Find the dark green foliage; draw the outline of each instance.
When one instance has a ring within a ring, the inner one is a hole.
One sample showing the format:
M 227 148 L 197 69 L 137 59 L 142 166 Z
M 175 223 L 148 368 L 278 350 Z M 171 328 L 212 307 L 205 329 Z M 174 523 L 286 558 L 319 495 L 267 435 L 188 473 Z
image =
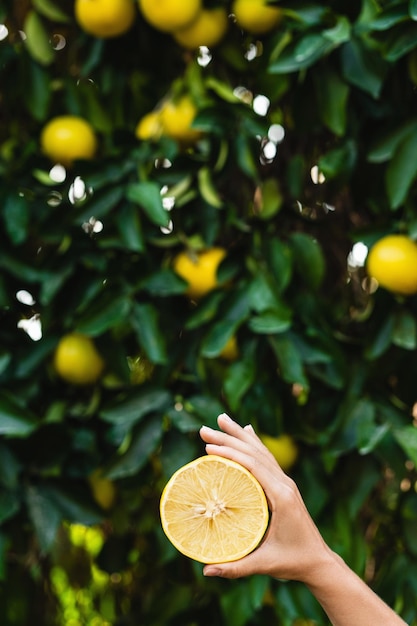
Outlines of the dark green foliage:
M 379 0 L 278 3 L 285 13 L 281 26 L 258 41 L 232 25 L 206 67 L 144 21 L 139 13 L 132 30 L 116 40 L 98 40 L 84 34 L 74 21 L 72 1 L 3 1 L 0 18 L 10 32 L 0 43 L 0 602 L 0 622 L 9 626 L 69 626 L 50 568 L 61 567 L 74 588 L 92 585 L 90 557 L 66 539 L 68 524 L 101 525 L 105 544 L 92 560 L 111 577 L 93 598 L 104 621 L 93 624 L 164 626 L 292 624 L 299 617 L 324 626 L 328 622 L 304 586 L 256 577 L 242 581 L 204 580 L 200 566 L 179 555 L 167 542 L 159 525 L 158 502 L 163 485 L 175 469 L 204 452 L 197 432 L 202 423 L 213 425 L 222 410 L 270 435 L 289 432 L 300 445 L 300 457 L 292 472 L 325 538 L 410 624 L 417 625 L 417 473 L 417 297 L 399 298 L 381 289 L 372 292 L 363 267 L 348 261 L 355 242 L 369 245 L 390 231 L 417 234 L 417 116 L 417 2 Z M 49 118 L 63 114 L 81 115 L 92 123 L 101 144 L 95 160 L 76 163 L 61 183 L 49 176 L 52 165 L 39 149 L 40 131 Z M 199 110 L 195 124 L 206 131 L 202 140 L 187 150 L 169 138 L 146 142 L 135 138 L 136 123 L 168 94 L 183 90 L 192 94 Z M 74 329 L 93 337 L 107 365 L 103 379 L 92 387 L 76 388 L 58 379 L 51 361 L 59 338 Z M 172 271 L 172 258 L 186 246 L 197 249 L 215 244 L 228 250 L 219 272 L 220 287 L 195 304 L 184 297 L 185 283 Z M 99 466 L 117 485 L 117 505 L 105 512 L 93 500 L 87 477 Z M 231 335 L 237 335 L 240 357 L 234 363 L 221 359 L 220 352 Z M 285 134 L 270 157 L 267 143 L 270 124 L 281 125 Z M 250 103 L 261 93 L 271 103 L 265 116 L 257 114 Z M 22 320 L 40 321 L 43 336 L 32 338 L 22 327 Z

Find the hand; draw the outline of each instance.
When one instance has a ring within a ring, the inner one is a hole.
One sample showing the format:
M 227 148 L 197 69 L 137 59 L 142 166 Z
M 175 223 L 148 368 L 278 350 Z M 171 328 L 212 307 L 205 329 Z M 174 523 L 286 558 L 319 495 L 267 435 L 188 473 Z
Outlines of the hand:
M 317 569 L 326 565 L 334 556 L 322 538 L 306 508 L 299 491 L 293 480 L 284 473 L 273 456 L 260 440 L 251 426 L 241 427 L 224 413 L 217 418 L 220 431 L 205 427 L 201 428 L 200 434 L 206 445 L 207 454 L 216 454 L 238 462 L 249 470 L 257 479 L 264 489 L 268 502 L 271 515 L 269 526 L 262 542 L 256 550 L 247 556 L 235 562 L 204 566 L 205 576 L 218 576 L 233 578 L 255 574 L 267 574 L 276 578 L 302 581 L 306 583 L 314 579 Z

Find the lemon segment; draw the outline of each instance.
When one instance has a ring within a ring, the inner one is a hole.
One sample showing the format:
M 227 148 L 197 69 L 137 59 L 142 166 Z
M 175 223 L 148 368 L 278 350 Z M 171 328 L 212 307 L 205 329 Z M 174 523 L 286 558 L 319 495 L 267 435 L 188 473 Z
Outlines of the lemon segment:
M 269 516 L 267 502 L 263 489 L 257 480 L 246 468 L 231 460 L 215 455 L 207 455 L 198 458 L 182 467 L 174 473 L 164 488 L 160 502 L 160 513 L 163 530 L 170 541 L 182 554 L 194 560 L 204 563 L 219 563 L 237 560 L 252 552 L 259 544 L 267 528 Z

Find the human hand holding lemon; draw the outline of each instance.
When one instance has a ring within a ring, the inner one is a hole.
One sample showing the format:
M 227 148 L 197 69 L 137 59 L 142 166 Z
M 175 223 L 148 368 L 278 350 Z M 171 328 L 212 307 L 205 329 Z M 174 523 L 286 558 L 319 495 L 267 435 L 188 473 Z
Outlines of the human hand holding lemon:
M 204 570 L 205 575 L 233 578 L 255 574 L 267 574 L 277 578 L 308 582 L 314 569 L 326 563 L 331 554 L 307 510 L 297 487 L 293 481 L 278 464 L 274 456 L 264 445 L 251 426 L 242 427 L 223 413 L 218 419 L 220 430 L 203 427 L 199 433 L 205 442 L 207 452 L 235 461 L 248 469 L 263 487 L 267 498 L 271 517 L 264 539 L 257 549 L 238 561 L 207 565 Z

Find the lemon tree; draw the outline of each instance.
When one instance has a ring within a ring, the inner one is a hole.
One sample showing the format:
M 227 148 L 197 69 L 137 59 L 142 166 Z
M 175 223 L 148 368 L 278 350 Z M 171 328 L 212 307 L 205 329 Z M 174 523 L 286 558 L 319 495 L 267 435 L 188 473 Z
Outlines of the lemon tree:
M 203 579 L 200 565 L 177 550 L 162 531 L 159 505 L 162 491 L 174 472 L 205 453 L 198 434 L 202 423 L 215 427 L 217 414 L 225 412 L 271 438 L 270 447 L 299 486 L 310 512 L 332 548 L 412 626 L 416 626 L 417 569 L 416 414 L 417 325 L 416 262 L 417 126 L 415 108 L 417 32 L 415 3 L 403 0 L 345 2 L 237 0 L 36 0 L 30 2 L 0 2 L 0 623 L 15 626 L 133 625 L 236 626 L 306 623 L 327 626 L 327 619 L 306 587 L 259 577 L 231 582 Z M 75 529 L 94 529 L 100 539 L 89 553 Z

